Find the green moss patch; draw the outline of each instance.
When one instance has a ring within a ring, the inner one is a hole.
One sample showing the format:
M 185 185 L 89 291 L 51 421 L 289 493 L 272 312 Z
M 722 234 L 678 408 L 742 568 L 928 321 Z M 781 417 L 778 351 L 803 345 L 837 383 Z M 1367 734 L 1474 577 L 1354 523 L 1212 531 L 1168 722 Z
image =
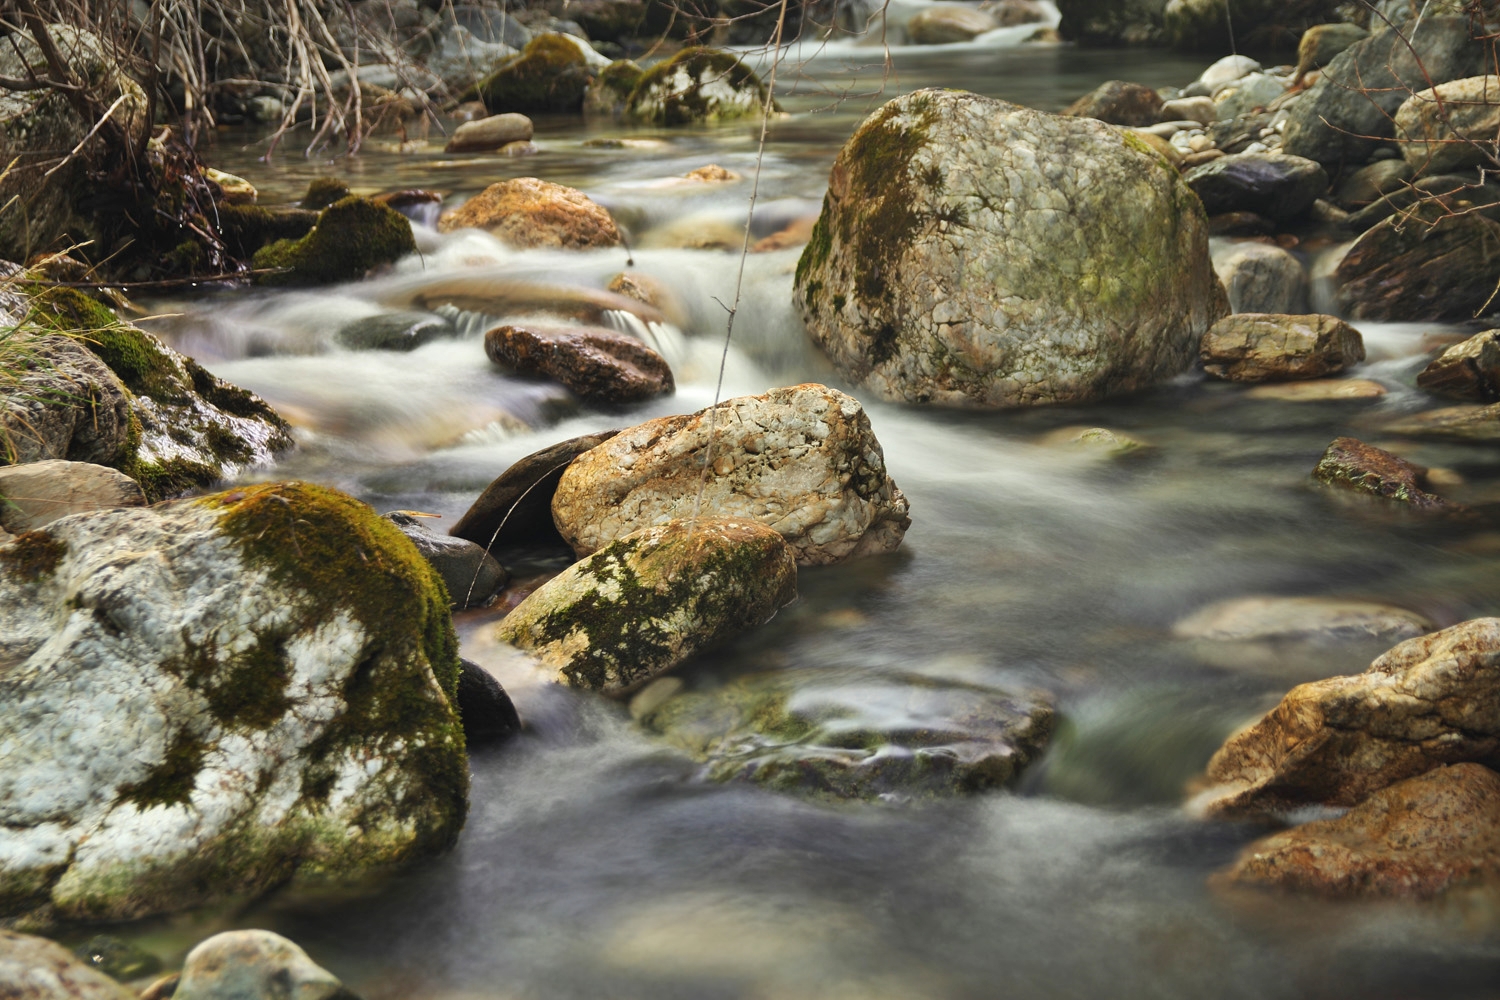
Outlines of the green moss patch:
M 520 53 L 501 62 L 494 71 L 461 96 L 461 100 L 481 100 L 491 113 L 576 113 L 581 109 L 586 91 L 594 75 L 576 44 L 565 36 L 550 32 L 536 35 Z
M 338 178 L 330 176 L 324 176 L 312 180 L 299 204 L 304 209 L 319 211 L 351 195 L 351 190 L 346 182 Z
M 299 240 L 281 240 L 263 247 L 253 258 L 254 268 L 286 268 L 283 273 L 262 275 L 259 282 L 269 285 L 314 285 L 358 280 L 374 267 L 392 263 L 417 249 L 409 221 L 395 210 L 367 199 L 350 196 L 323 210 L 315 228 Z
M 0 547 L 0 564 L 9 575 L 17 576 L 26 581 L 33 582 L 52 574 L 68 551 L 66 543 L 43 531 L 30 531 L 19 534 L 7 545 Z
M 298 239 L 306 235 L 317 224 L 318 212 L 301 209 L 271 209 L 254 205 L 237 205 L 221 204 L 216 207 L 219 232 L 229 250 L 241 259 L 250 259 L 254 253 L 267 244 L 282 239 Z
M 120 788 L 120 799 L 133 803 L 140 809 L 188 803 L 208 747 L 199 737 L 186 731 L 177 734 L 167 749 L 163 762 L 152 769 L 142 781 Z
M 639 120 L 669 126 L 755 115 L 766 104 L 767 90 L 754 71 L 729 52 L 701 46 L 682 49 L 674 56 L 648 69 L 639 79 L 626 102 L 627 114 Z M 738 95 L 747 93 L 753 96 L 751 101 L 725 100 L 722 92 L 726 87 Z M 689 83 L 680 89 L 676 77 L 685 72 Z

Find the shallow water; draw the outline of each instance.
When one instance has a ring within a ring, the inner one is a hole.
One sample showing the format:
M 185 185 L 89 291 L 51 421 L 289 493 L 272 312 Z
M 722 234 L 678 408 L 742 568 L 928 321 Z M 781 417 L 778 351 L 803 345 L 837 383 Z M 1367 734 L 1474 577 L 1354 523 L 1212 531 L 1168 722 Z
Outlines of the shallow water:
M 1171 624 L 1214 601 L 1248 594 L 1354 597 L 1399 604 L 1444 625 L 1500 610 L 1499 536 L 1337 498 L 1313 487 L 1308 474 L 1331 438 L 1348 432 L 1382 444 L 1381 422 L 1433 404 L 1412 388 L 1431 326 L 1363 325 L 1372 360 L 1353 373 L 1389 389 L 1380 400 L 1284 403 L 1191 375 L 1135 397 L 1089 406 L 979 415 L 895 407 L 863 397 L 893 477 L 911 500 L 913 524 L 898 554 L 800 574 L 801 599 L 764 628 L 678 672 L 697 691 L 766 669 L 858 690 L 879 678 L 910 674 L 1052 695 L 1064 720 L 1049 752 L 1016 789 L 964 799 L 830 806 L 751 787 L 706 784 L 694 763 L 641 732 L 621 705 L 555 688 L 487 637 L 493 611 L 460 616 L 465 652 L 501 676 L 533 732 L 510 746 L 475 753 L 471 818 L 456 852 L 368 893 L 340 898 L 282 894 L 232 916 L 182 918 L 131 930 L 152 948 L 174 952 L 222 925 L 272 926 L 290 935 L 369 1000 L 414 996 L 493 998 L 1328 997 L 1500 997 L 1500 917 L 1493 898 L 1459 896 L 1439 905 L 1332 905 L 1303 899 L 1215 893 L 1205 881 L 1259 831 L 1192 820 L 1179 810 L 1184 788 L 1224 737 L 1299 681 L 1361 670 L 1388 642 L 1206 644 L 1172 637 Z M 709 404 L 739 259 L 728 250 L 672 248 L 686 238 L 741 239 L 749 184 L 689 186 L 671 180 L 710 161 L 751 176 L 756 129 L 743 124 L 671 132 L 539 120 L 537 158 L 443 158 L 440 136 L 416 153 L 371 149 L 353 161 L 260 163 L 251 137 L 222 134 L 213 161 L 250 179 L 269 202 L 295 199 L 310 177 L 334 171 L 364 191 L 424 186 L 462 197 L 498 179 L 531 174 L 583 188 L 627 224 L 635 252 L 512 252 L 489 238 L 418 233 L 423 252 L 388 277 L 317 293 L 230 293 L 152 304 L 155 328 L 221 376 L 259 392 L 298 424 L 302 448 L 256 478 L 311 478 L 347 489 L 382 509 L 415 508 L 454 518 L 509 462 L 559 439 Z M 601 288 L 631 258 L 671 292 L 677 396 L 615 413 L 584 410 L 560 390 L 499 375 L 482 352 L 483 317 L 462 316 L 467 333 L 405 354 L 346 352 L 332 338 L 341 323 L 391 306 L 424 281 L 475 273 L 541 286 Z M 772 123 L 753 237 L 817 211 L 833 156 L 859 119 L 882 100 L 919 86 L 946 84 L 1053 110 L 1110 77 L 1181 86 L 1203 66 L 1168 54 L 1000 45 L 880 52 L 844 45 L 781 77 L 788 117 Z M 722 393 L 727 397 L 813 379 L 848 389 L 810 346 L 789 304 L 796 249 L 750 256 Z M 1403 456 L 1452 471 L 1446 496 L 1476 505 L 1500 501 L 1500 457 L 1493 449 L 1401 441 Z M 1043 442 L 1049 431 L 1078 425 L 1126 431 L 1149 447 L 1115 460 Z M 650 141 L 621 149 L 583 145 L 601 135 Z

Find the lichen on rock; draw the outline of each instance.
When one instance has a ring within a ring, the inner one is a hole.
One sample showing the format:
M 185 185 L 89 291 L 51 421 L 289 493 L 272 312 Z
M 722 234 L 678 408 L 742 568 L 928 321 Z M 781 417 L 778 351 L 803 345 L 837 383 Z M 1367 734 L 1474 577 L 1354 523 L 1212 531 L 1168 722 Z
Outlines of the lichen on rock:
M 766 106 L 767 88 L 753 71 L 730 52 L 699 46 L 683 49 L 672 57 L 649 68 L 640 76 L 625 103 L 625 114 L 634 120 L 668 126 L 746 117 L 759 113 Z

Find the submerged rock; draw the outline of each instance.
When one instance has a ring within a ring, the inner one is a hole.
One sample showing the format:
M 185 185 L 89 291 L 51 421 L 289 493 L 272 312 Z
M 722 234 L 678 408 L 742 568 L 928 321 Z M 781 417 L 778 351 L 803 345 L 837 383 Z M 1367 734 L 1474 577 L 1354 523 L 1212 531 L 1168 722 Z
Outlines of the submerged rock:
M 73 950 L 75 956 L 119 982 L 126 982 L 159 973 L 162 967 L 161 959 L 156 955 L 135 944 L 111 935 L 96 935 Z
M 1392 897 L 1431 898 L 1457 887 L 1500 876 L 1500 775 L 1476 763 L 1458 763 L 1398 782 L 1377 792 L 1339 818 L 1318 820 L 1259 840 L 1247 847 L 1233 866 L 1219 877 L 1221 884 L 1257 885 L 1337 897 Z
M 485 333 L 485 350 L 491 361 L 526 375 L 538 375 L 558 381 L 585 402 L 616 404 L 639 402 L 676 391 L 671 368 L 660 355 L 633 337 L 611 329 L 591 327 L 554 328 L 530 325 L 502 325 Z
M 1447 764 L 1500 762 L 1500 619 L 1484 617 L 1405 641 L 1375 660 L 1367 672 L 1298 685 L 1263 719 L 1229 739 L 1208 764 L 1209 788 L 1195 799 L 1195 807 L 1212 815 L 1229 818 L 1282 815 L 1307 806 L 1354 806 L 1380 789 Z
M 61 945 L 43 938 L 0 929 L 0 994 L 8 1000 L 135 1000 L 135 994 L 102 972 L 81 961 Z
M 554 524 L 551 510 L 554 493 L 566 467 L 575 458 L 614 436 L 618 431 L 607 431 L 566 440 L 520 459 L 492 482 L 450 530 L 451 535 L 468 540 L 493 551 L 514 547 L 568 546 Z
M 1226 288 L 1232 313 L 1305 314 L 1307 306 L 1308 279 L 1301 262 L 1289 252 L 1276 245 L 1255 242 L 1239 244 L 1215 261 L 1215 271 Z
M 1062 114 L 1069 116 L 1090 118 L 1121 126 L 1148 126 L 1156 124 L 1160 119 L 1163 101 L 1157 91 L 1144 85 L 1116 80 L 1102 84 L 1092 92 L 1071 104 Z
M 466 746 L 472 748 L 502 742 L 520 733 L 522 729 L 522 723 L 512 701 L 498 680 L 481 666 L 466 659 L 462 661 L 456 691 L 456 703 L 464 730 Z
M 1416 92 L 1401 105 L 1395 116 L 1395 130 L 1405 161 L 1415 173 L 1431 175 L 1449 173 L 1493 163 L 1496 151 L 1496 139 L 1500 132 L 1500 76 L 1486 75 L 1456 80 Z
M 257 250 L 251 263 L 257 268 L 286 268 L 286 272 L 261 275 L 257 280 L 266 286 L 309 285 L 357 281 L 374 268 L 394 262 L 417 250 L 409 220 L 394 209 L 365 198 L 350 195 L 323 210 L 311 232 L 297 240 L 279 240 Z
M 1448 349 L 1417 375 L 1416 384 L 1425 390 L 1453 398 L 1491 403 L 1500 400 L 1500 330 L 1489 330 L 1478 334 Z
M 704 763 L 706 777 L 715 781 L 752 781 L 778 790 L 838 799 L 964 794 L 1009 784 L 1040 754 L 1052 732 L 1055 713 L 1041 695 L 1017 696 L 1000 690 L 918 676 L 903 676 L 806 682 L 789 673 L 768 673 L 739 679 L 719 688 L 681 694 L 642 714 L 643 725 Z
M 1415 414 L 1394 422 L 1383 428 L 1385 432 L 1407 436 L 1471 442 L 1500 442 L 1500 403 L 1483 406 L 1468 406 L 1448 407 Z
M 800 565 L 819 565 L 896 549 L 910 522 L 907 501 L 886 472 L 883 453 L 862 407 L 851 397 L 821 385 L 807 384 L 734 399 L 692 414 L 659 418 L 622 432 L 573 460 L 562 475 L 551 507 L 559 531 L 581 557 L 641 528 L 669 519 L 689 517 L 700 508 L 704 516 L 753 518 L 774 528 L 787 539 Z
M 1348 400 L 1365 401 L 1377 399 L 1386 395 L 1388 391 L 1382 384 L 1369 379 L 1315 379 L 1303 381 L 1284 383 L 1266 383 L 1252 387 L 1245 394 L 1246 398 L 1274 400 L 1301 403 L 1311 403 Z
M 407 511 L 393 511 L 382 516 L 401 530 L 442 578 L 452 604 L 459 609 L 482 606 L 505 585 L 510 576 L 502 565 L 481 546 L 462 538 L 438 534 L 425 527 L 419 518 Z
M 300 483 L 272 483 L 170 505 L 72 516 L 16 538 L 0 555 L 0 711 L 0 800 L 8 804 L 0 837 L 0 915 L 63 920 L 125 920 L 266 890 L 289 880 L 326 883 L 388 868 L 447 849 L 455 840 L 466 811 L 467 771 L 462 733 L 452 706 L 459 665 L 446 594 L 437 575 L 399 530 L 347 495 Z
M 766 106 L 768 95 L 766 87 L 751 69 L 729 52 L 705 47 L 690 47 L 646 70 L 637 82 L 626 103 L 626 115 L 634 120 L 667 126 L 745 117 L 759 114 Z
M 449 320 L 437 314 L 410 311 L 375 314 L 355 320 L 340 327 L 334 337 L 340 345 L 353 350 L 382 350 L 409 351 L 435 340 L 456 335 L 457 331 Z
M 1477 213 L 1449 214 L 1446 208 L 1436 206 L 1385 220 L 1361 235 L 1337 266 L 1338 300 L 1343 311 L 1353 318 L 1387 321 L 1464 321 L 1495 308 L 1494 248 L 1500 247 L 1500 224 Z
M 1205 370 L 1216 377 L 1237 382 L 1261 382 L 1317 378 L 1340 372 L 1365 358 L 1365 349 L 1359 332 L 1336 317 L 1319 315 L 1304 316 L 1244 313 L 1226 317 L 1215 324 L 1203 338 L 1200 354 Z
M 48 460 L 0 468 L 0 527 L 14 534 L 34 530 L 71 514 L 117 507 L 145 506 L 146 500 L 139 484 L 115 469 L 89 463 Z
M 527 176 L 491 185 L 455 210 L 444 214 L 437 225 L 440 232 L 449 232 L 463 228 L 484 228 L 517 248 L 546 247 L 578 248 L 611 247 L 621 244 L 620 234 L 608 212 L 578 190 Z
M 1350 437 L 1339 437 L 1332 443 L 1321 458 L 1313 473 L 1314 478 L 1325 484 L 1407 504 L 1415 508 L 1432 510 L 1457 509 L 1456 505 L 1428 491 L 1427 469 Z
M 1330 642 L 1370 638 L 1394 642 L 1430 632 L 1434 624 L 1424 616 L 1404 608 L 1374 602 L 1339 598 L 1252 596 L 1219 601 L 1199 610 L 1173 625 L 1172 632 L 1176 638 L 1210 640 L 1224 642 L 1287 640 Z
M 313 962 L 302 948 L 280 935 L 264 930 L 237 930 L 216 934 L 201 942 L 187 955 L 181 977 L 172 996 L 173 1000 L 331 1000 L 336 997 L 353 999 L 338 978 Z
M 965 93 L 927 89 L 893 100 L 865 121 L 839 153 L 820 218 L 796 268 L 795 303 L 810 333 L 845 375 L 886 399 L 981 408 L 1096 399 L 1145 387 L 1187 369 L 1208 326 L 1228 310 L 1208 255 L 1206 220 L 1201 205 L 1168 162 L 1133 135 L 1092 120 L 1056 116 Z
M 673 668 L 697 652 L 764 623 L 796 597 L 796 563 L 792 552 L 779 533 L 751 519 L 707 517 L 671 521 L 626 535 L 574 565 L 532 593 L 501 622 L 497 634 L 503 640 L 534 653 L 564 684 L 612 693 L 628 691 Z
M 1319 163 L 1301 157 L 1261 153 L 1241 153 L 1222 157 L 1192 169 L 1184 175 L 1184 180 L 1200 198 L 1209 215 L 1240 211 L 1251 211 L 1277 221 L 1286 222 L 1304 215 L 1328 189 L 1328 175 Z

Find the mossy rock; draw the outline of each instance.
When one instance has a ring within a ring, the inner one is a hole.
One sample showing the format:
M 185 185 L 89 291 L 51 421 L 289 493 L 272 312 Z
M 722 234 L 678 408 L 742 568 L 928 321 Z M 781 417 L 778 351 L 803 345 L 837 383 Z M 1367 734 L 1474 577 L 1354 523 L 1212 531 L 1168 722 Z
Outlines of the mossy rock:
M 604 68 L 589 86 L 584 100 L 583 109 L 585 113 L 609 117 L 617 117 L 623 114 L 629 97 L 644 74 L 643 69 L 632 60 L 623 59 L 614 61 Z
M 790 548 L 775 530 L 750 519 L 700 519 L 672 521 L 627 535 L 572 566 L 534 592 L 504 619 L 497 630 L 500 639 L 533 652 L 564 684 L 607 692 L 627 692 L 672 668 L 703 649 L 762 624 L 796 596 L 796 564 Z
M 698 46 L 684 49 L 671 58 L 645 70 L 626 102 L 626 116 L 639 121 L 668 126 L 746 117 L 758 114 L 765 106 L 768 93 L 765 86 L 750 68 L 729 52 Z
M 329 176 L 323 176 L 312 180 L 299 204 L 302 209 L 320 211 L 350 196 L 352 192 L 347 183 L 341 179 Z
M 263 246 L 279 240 L 295 240 L 307 235 L 317 223 L 319 213 L 301 208 L 272 209 L 254 205 L 240 205 L 220 204 L 217 208 L 218 230 L 228 249 L 238 258 L 248 260 Z
M 581 109 L 585 93 L 595 74 L 579 46 L 587 43 L 559 33 L 547 32 L 534 37 L 521 52 L 504 60 L 490 74 L 461 96 L 461 100 L 481 100 L 491 113 L 517 112 L 527 114 L 542 113 L 576 113 Z
M 315 285 L 359 280 L 372 268 L 392 263 L 417 249 L 408 219 L 393 209 L 365 198 L 350 195 L 322 211 L 314 229 L 299 240 L 281 240 L 263 247 L 253 258 L 254 268 L 286 268 L 285 272 L 263 275 L 257 280 L 264 285 Z
M 317 883 L 358 878 L 443 851 L 453 844 L 465 818 L 468 779 L 463 734 L 455 709 L 460 665 L 446 591 L 440 578 L 396 527 L 344 493 L 304 483 L 269 483 L 181 503 L 68 517 L 0 551 L 0 617 L 11 625 L 9 653 L 21 667 L 0 676 L 0 791 L 14 806 L 0 835 L 0 919 L 123 920 L 264 892 L 291 879 Z

